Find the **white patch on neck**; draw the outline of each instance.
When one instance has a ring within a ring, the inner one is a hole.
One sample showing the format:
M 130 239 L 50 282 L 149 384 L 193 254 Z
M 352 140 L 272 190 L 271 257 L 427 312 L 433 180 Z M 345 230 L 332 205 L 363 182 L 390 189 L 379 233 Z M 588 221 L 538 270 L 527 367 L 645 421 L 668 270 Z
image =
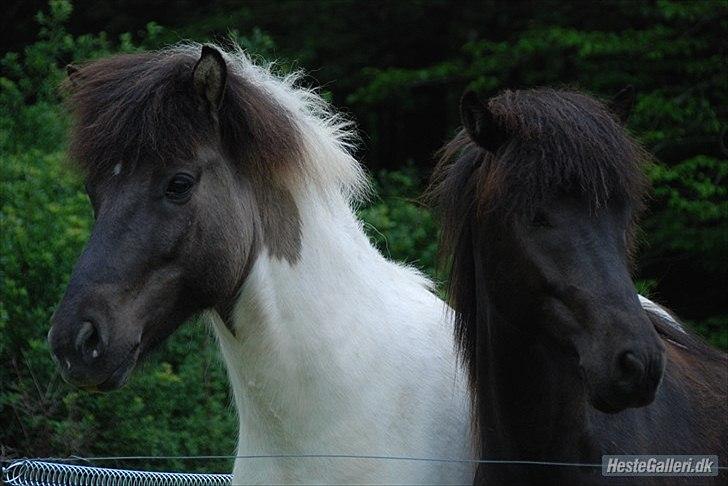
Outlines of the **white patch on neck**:
M 121 163 L 117 163 L 114 167 L 113 170 L 113 174 L 114 176 L 118 176 L 121 172 L 122 168 L 122 164 Z
M 680 323 L 676 321 L 674 317 L 667 312 L 667 311 L 657 304 L 646 298 L 641 295 L 638 295 L 641 304 L 644 310 L 655 314 L 663 319 L 668 322 L 671 326 L 680 331 L 684 333 L 686 332 L 684 328 Z
M 460 371 L 452 337 L 452 321 L 444 303 L 429 291 L 430 282 L 415 270 L 385 260 L 372 246 L 342 195 L 329 195 L 328 200 L 308 187 L 306 193 L 293 193 L 301 217 L 302 241 L 301 259 L 293 266 L 262 251 L 252 266 L 232 314 L 234 336 L 215 312 L 209 315 L 223 353 L 239 416 L 238 455 L 271 450 L 294 454 L 320 450 L 322 445 L 338 453 L 367 454 L 369 450 L 396 457 L 415 453 L 425 457 L 475 458 L 469 439 L 470 414 L 465 371 Z M 380 484 L 460 484 L 472 481 L 474 472 L 471 464 L 454 464 L 393 462 L 383 465 L 378 461 L 332 462 L 322 469 L 321 463 L 301 458 L 273 463 L 236 461 L 233 483 Z

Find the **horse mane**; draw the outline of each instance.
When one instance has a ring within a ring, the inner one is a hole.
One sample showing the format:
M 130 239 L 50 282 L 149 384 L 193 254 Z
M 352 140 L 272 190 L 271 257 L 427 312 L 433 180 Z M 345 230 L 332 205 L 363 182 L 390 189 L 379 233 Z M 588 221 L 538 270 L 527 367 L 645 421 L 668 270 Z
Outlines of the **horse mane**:
M 476 195 L 476 185 L 473 173 L 482 163 L 485 153 L 477 148 L 468 137 L 465 131 L 461 130 L 452 141 L 441 150 L 441 159 L 433 175 L 431 184 L 427 192 L 427 198 L 433 202 L 440 221 L 440 259 L 447 267 L 449 276 L 447 286 L 450 307 L 454 310 L 455 336 L 461 360 L 469 369 L 471 387 L 475 388 L 476 378 L 474 365 L 477 333 L 476 334 L 477 302 L 475 260 L 472 225 L 475 221 Z
M 640 209 L 648 184 L 642 168 L 651 161 L 649 154 L 625 131 L 617 118 L 603 103 L 588 95 L 575 91 L 542 88 L 530 90 L 505 91 L 490 99 L 487 104 L 496 122 L 508 135 L 508 141 L 494 154 L 479 148 L 463 131 L 443 149 L 436 175 L 466 152 L 480 153 L 484 167 L 477 194 L 480 208 L 490 211 L 529 212 L 535 209 L 557 190 L 584 195 L 595 209 L 602 207 L 610 199 L 621 198 L 635 209 Z
M 183 43 L 159 51 L 117 55 L 90 62 L 80 67 L 63 85 L 68 93 L 67 105 L 74 118 L 69 152 L 72 160 L 90 178 L 101 176 L 117 164 L 162 163 L 166 160 L 190 158 L 201 145 L 216 136 L 211 120 L 200 113 L 192 86 L 192 70 L 200 56 L 201 44 Z M 341 117 L 313 90 L 301 86 L 302 72 L 282 76 L 274 73 L 273 64 L 257 65 L 237 45 L 228 50 L 215 46 L 224 56 L 228 70 L 227 83 L 218 116 L 222 146 L 228 156 L 242 167 L 262 176 L 304 180 L 329 190 L 334 188 L 352 199 L 367 192 L 367 182 L 359 165 L 350 154 L 356 139 L 351 123 Z
M 486 322 L 488 305 L 476 291 L 477 277 L 475 266 L 478 256 L 473 240 L 473 228 L 485 218 L 505 217 L 511 214 L 532 214 L 552 195 L 564 192 L 582 197 L 595 210 L 615 201 L 630 207 L 635 217 L 630 227 L 629 238 L 631 249 L 638 214 L 649 185 L 642 168 L 650 162 L 650 157 L 627 133 L 605 104 L 585 94 L 576 91 L 542 88 L 530 90 L 505 91 L 489 100 L 487 106 L 496 121 L 509 135 L 509 140 L 494 153 L 481 149 L 463 129 L 441 150 L 427 195 L 437 210 L 441 226 L 441 261 L 449 270 L 448 293 L 455 315 L 455 335 L 460 355 L 469 370 L 471 389 L 477 390 L 476 358 L 475 354 L 478 347 L 478 323 Z

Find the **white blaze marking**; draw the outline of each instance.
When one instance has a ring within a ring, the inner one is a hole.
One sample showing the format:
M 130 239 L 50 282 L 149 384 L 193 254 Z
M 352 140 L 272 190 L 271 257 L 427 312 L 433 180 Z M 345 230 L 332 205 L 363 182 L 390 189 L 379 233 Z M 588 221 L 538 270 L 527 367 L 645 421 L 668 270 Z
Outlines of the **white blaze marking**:
M 116 176 L 120 174 L 122 168 L 122 164 L 120 163 L 118 163 L 114 166 L 113 171 L 113 175 Z
M 68 370 L 70 370 L 71 366 L 71 364 L 69 360 L 67 359 L 65 359 L 65 363 L 66 365 Z
M 99 354 L 98 350 L 94 349 L 92 352 L 92 356 L 93 358 L 97 358 L 99 355 Z

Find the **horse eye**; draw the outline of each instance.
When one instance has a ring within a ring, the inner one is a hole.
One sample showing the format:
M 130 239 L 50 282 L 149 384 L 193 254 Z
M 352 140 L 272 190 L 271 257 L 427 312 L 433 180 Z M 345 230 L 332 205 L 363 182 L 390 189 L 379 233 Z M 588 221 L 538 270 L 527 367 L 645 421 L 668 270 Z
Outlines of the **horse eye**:
M 195 181 L 193 176 L 185 173 L 179 173 L 172 178 L 168 184 L 165 194 L 168 198 L 178 202 L 186 200 L 189 196 Z
M 533 216 L 530 222 L 531 226 L 538 227 L 550 227 L 551 225 L 548 219 L 544 213 L 538 210 Z

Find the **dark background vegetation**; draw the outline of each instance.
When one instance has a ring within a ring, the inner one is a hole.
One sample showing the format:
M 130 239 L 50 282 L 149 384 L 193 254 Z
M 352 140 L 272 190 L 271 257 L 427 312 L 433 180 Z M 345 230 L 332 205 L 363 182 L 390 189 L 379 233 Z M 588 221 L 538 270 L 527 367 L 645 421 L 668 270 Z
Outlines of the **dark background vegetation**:
M 628 84 L 635 85 L 639 97 L 628 127 L 658 159 L 648 171 L 655 187 L 645 220 L 635 276 L 641 291 L 673 309 L 712 344 L 728 349 L 727 259 L 728 217 L 726 144 L 728 3 L 724 1 L 603 1 L 597 2 L 511 1 L 280 1 L 276 2 L 92 0 L 15 1 L 5 2 L 0 27 L 0 369 L 0 456 L 233 454 L 237 429 L 223 369 L 217 357 L 216 344 L 200 323 L 186 324 L 121 392 L 92 396 L 65 385 L 54 370 L 45 341 L 50 316 L 89 231 L 92 215 L 80 180 L 62 168 L 68 120 L 56 89 L 65 65 L 119 52 L 158 47 L 184 39 L 223 41 L 233 38 L 260 59 L 277 59 L 282 70 L 305 68 L 307 85 L 319 86 L 326 97 L 358 123 L 362 137 L 358 155 L 375 175 L 379 195 L 359 211 L 374 241 L 388 256 L 411 263 L 435 276 L 436 229 L 429 211 L 417 200 L 433 165 L 433 152 L 456 131 L 458 98 L 466 86 L 488 95 L 502 89 L 549 85 L 576 87 L 606 98 Z M 185 462 L 170 461 L 120 462 L 116 465 L 162 469 L 227 471 L 230 461 Z

